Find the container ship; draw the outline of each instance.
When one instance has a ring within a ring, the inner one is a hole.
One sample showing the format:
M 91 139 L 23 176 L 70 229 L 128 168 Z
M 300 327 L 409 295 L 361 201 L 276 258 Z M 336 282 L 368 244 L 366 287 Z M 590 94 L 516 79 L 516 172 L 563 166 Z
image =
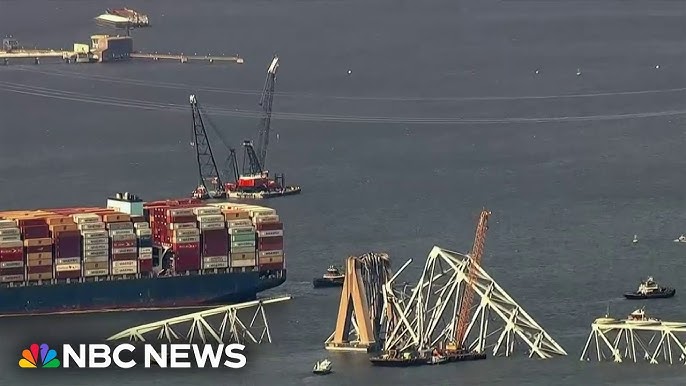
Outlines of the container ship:
M 107 207 L 70 208 L 0 212 L 0 314 L 38 314 L 63 312 L 215 305 L 254 300 L 259 292 L 282 285 L 287 278 L 283 247 L 283 224 L 275 210 L 259 206 L 225 202 L 212 202 L 189 199 L 144 202 L 136 196 L 126 193 L 118 193 L 107 199 Z

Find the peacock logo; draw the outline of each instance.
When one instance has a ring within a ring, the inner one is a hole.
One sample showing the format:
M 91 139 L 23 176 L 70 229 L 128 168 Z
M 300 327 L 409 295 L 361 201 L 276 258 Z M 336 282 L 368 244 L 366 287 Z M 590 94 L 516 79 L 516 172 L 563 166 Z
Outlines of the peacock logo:
M 29 349 L 23 349 L 22 356 L 18 363 L 20 368 L 58 368 L 62 365 L 60 361 L 57 357 L 57 353 L 54 349 L 50 349 L 48 345 L 44 343 L 39 345 L 35 343 L 30 345 Z

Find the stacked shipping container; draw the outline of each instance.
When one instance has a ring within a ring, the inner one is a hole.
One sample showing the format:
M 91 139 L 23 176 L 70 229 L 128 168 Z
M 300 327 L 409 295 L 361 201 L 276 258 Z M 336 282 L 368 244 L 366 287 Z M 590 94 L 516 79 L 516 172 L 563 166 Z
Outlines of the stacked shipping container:
M 138 242 L 130 216 L 131 215 L 119 213 L 102 214 L 101 217 L 106 226 L 110 242 L 111 262 L 110 270 L 112 275 L 134 275 L 138 273 Z
M 106 225 L 97 214 L 91 213 L 86 214 L 73 214 L 72 218 L 77 225 L 81 233 L 83 251 L 82 254 L 82 273 L 83 277 L 98 277 L 109 276 L 110 272 L 109 263 L 109 238 L 106 229 Z
M 148 223 L 143 221 L 133 223 L 138 241 L 138 269 L 141 274 L 150 274 L 153 270 L 152 232 Z
M 0 282 L 20 282 L 24 280 L 24 261 L 23 244 L 21 240 L 21 233 L 19 228 L 15 222 L 11 220 L 0 220 Z
M 225 225 L 225 220 L 219 207 L 202 207 L 192 209 L 197 217 L 198 226 L 200 231 L 202 266 L 202 270 L 209 270 L 224 269 L 228 268 L 228 236 Z
M 53 241 L 54 275 L 55 279 L 77 279 L 81 277 L 82 269 L 81 255 L 82 253 L 80 233 L 72 218 L 62 215 L 56 215 L 58 216 L 46 218 L 50 235 Z
M 166 210 L 166 222 L 169 228 L 169 232 L 171 239 L 172 250 L 174 254 L 174 270 L 177 272 L 196 271 L 201 269 L 200 250 L 200 232 L 198 228 L 196 216 L 193 212 L 193 208 L 176 208 Z

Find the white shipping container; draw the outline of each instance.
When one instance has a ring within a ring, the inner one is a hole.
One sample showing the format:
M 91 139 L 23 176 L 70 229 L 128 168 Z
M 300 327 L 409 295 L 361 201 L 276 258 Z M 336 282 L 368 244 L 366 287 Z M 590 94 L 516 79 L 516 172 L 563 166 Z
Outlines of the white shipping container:
M 97 263 L 102 262 L 104 263 L 108 261 L 110 257 L 106 256 L 97 256 L 95 257 L 84 257 L 83 260 L 84 263 Z
M 150 229 L 138 229 L 136 232 L 136 233 L 139 237 L 142 236 L 151 236 L 152 234 L 152 230 Z
M 0 282 L 13 282 L 24 281 L 24 275 L 3 275 L 5 276 L 0 276 Z
M 279 216 L 277 215 L 267 215 L 263 216 L 253 217 L 253 222 L 254 224 L 265 223 L 270 223 L 279 222 Z
M 110 256 L 108 250 L 103 250 L 101 251 L 84 251 L 84 257 L 87 258 L 106 257 Z
M 21 239 L 20 235 L 13 235 L 9 236 L 0 236 L 0 242 L 6 242 L 17 241 L 21 241 Z
M 139 254 L 145 253 L 149 253 L 152 254 L 153 250 L 153 248 L 151 247 L 141 247 L 143 248 L 139 248 Z
M 169 228 L 170 230 L 181 229 L 193 229 L 197 228 L 197 224 L 194 222 L 190 222 L 192 223 L 171 223 L 169 224 Z
M 110 230 L 123 230 L 127 229 L 132 230 L 133 228 L 133 223 L 129 222 L 118 222 L 114 223 L 107 223 L 107 229 Z
M 55 260 L 55 263 L 59 265 L 62 264 L 80 264 L 81 258 L 79 257 L 70 257 L 68 258 L 59 258 Z
M 267 257 L 282 256 L 283 254 L 283 250 L 273 250 L 271 251 L 259 251 L 259 257 Z
M 81 232 L 82 236 L 86 239 L 109 237 L 108 231 L 104 230 L 95 230 L 93 231 L 83 231 Z
M 20 268 L 24 266 L 24 262 L 22 261 L 8 261 L 4 262 L 0 262 L 0 268 L 4 268 L 2 269 L 9 268 Z
M 179 237 L 196 236 L 200 234 L 199 229 L 195 228 L 196 229 L 179 229 L 173 230 L 173 232 L 172 236 Z
M 255 232 L 255 228 L 251 226 L 249 227 L 239 227 L 229 228 L 229 233 L 233 235 L 242 234 L 254 233 Z
M 138 260 L 149 260 L 153 258 L 152 253 L 140 253 L 139 251 Z
M 257 231 L 258 235 L 258 237 L 274 237 L 283 236 L 283 230 L 265 230 L 263 231 Z
M 112 241 L 125 241 L 136 240 L 137 238 L 138 237 L 134 234 L 118 234 L 120 235 L 115 235 L 111 236 Z
M 98 238 L 92 238 L 86 239 L 84 238 L 83 242 L 83 246 L 98 245 L 105 244 L 103 245 L 108 245 L 109 243 L 109 238 L 107 237 L 100 237 Z
M 20 240 L 16 240 L 4 241 L 0 240 L 0 248 L 23 248 L 23 242 Z
M 258 208 L 260 209 L 256 209 L 250 210 L 250 217 L 271 216 L 276 215 L 276 210 L 272 209 L 264 208 Z
M 172 240 L 173 243 L 196 243 L 200 241 L 200 236 L 185 236 L 183 237 L 173 237 Z
M 135 229 L 150 229 L 150 227 L 149 223 L 145 222 L 137 222 L 133 224 L 133 225 Z
M 85 245 L 83 249 L 83 250 L 87 252 L 90 251 L 107 251 L 109 248 L 109 244 L 107 243 L 102 244 L 101 242 L 101 244 L 97 244 Z
M 231 246 L 230 251 L 230 253 L 251 253 L 255 252 L 255 246 L 253 245 L 245 247 L 239 247 Z
M 20 229 L 18 228 L 0 228 L 0 236 L 20 236 L 21 234 Z
M 83 276 L 87 277 L 98 276 L 105 276 L 109 274 L 109 270 L 107 269 L 94 269 L 90 270 L 86 270 L 83 274 Z
M 252 227 L 252 223 L 251 220 L 245 219 L 241 220 L 236 220 L 228 221 L 226 222 L 228 227 L 230 228 L 239 227 Z
M 81 269 L 81 265 L 79 264 L 64 264 L 60 265 L 55 265 L 55 272 L 72 271 L 80 271 Z
M 194 213 L 198 216 L 213 215 L 221 215 L 221 208 L 217 207 L 207 206 L 209 207 L 205 207 L 193 208 Z
M 133 230 L 134 229 L 119 229 L 117 230 L 110 230 L 109 233 L 110 236 L 121 235 L 133 235 L 135 234 Z
M 234 260 L 232 259 L 230 263 L 231 268 L 232 267 L 251 267 L 255 266 L 255 260 Z
M 11 220 L 0 220 L 0 229 L 4 229 L 17 227 L 17 225 L 15 221 Z
M 203 257 L 203 263 L 210 263 L 223 262 L 227 262 L 228 260 L 228 256 L 225 256 L 223 255 L 221 256 Z
M 167 215 L 172 216 L 189 216 L 194 215 L 193 210 L 193 208 L 178 208 L 176 209 L 168 209 L 167 211 Z
M 122 254 L 137 253 L 137 247 L 131 247 L 127 248 L 112 248 L 112 254 Z
M 220 214 L 221 215 L 212 215 L 198 216 L 197 218 L 198 222 L 202 223 L 221 222 L 223 223 L 225 221 L 224 216 Z
M 113 268 L 112 271 L 112 275 L 134 274 L 138 273 L 138 268 L 137 266 L 135 267 L 131 267 Z
M 221 222 L 217 222 L 201 223 L 200 226 L 200 230 L 205 230 L 224 229 L 225 226 L 223 221 Z
M 82 231 L 87 230 L 85 231 L 98 230 L 105 230 L 107 225 L 103 222 L 92 222 L 90 223 L 86 223 L 78 224 L 78 229 Z
M 133 267 L 137 267 L 138 265 L 137 260 L 124 260 L 120 261 L 112 261 L 112 268 L 118 268 Z
M 101 221 L 100 217 L 96 214 L 88 213 L 89 214 L 81 213 L 79 214 L 73 214 L 72 217 L 75 223 L 79 224 L 88 223 L 101 222 Z
M 202 269 L 213 269 L 228 268 L 228 262 L 226 261 L 224 262 L 204 263 L 202 265 Z

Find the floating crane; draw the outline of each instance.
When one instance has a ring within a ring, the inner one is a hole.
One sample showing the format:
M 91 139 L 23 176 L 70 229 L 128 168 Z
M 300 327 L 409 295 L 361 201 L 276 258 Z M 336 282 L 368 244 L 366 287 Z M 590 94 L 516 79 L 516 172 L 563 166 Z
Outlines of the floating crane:
M 284 174 L 276 174 L 273 180 L 269 178 L 269 173 L 266 167 L 266 158 L 269 141 L 273 99 L 277 72 L 279 65 L 279 56 L 274 56 L 270 64 L 259 103 L 262 108 L 262 115 L 258 131 L 258 138 L 256 148 L 251 140 L 243 140 L 244 152 L 242 174 L 235 177 L 235 183 L 226 185 L 227 195 L 232 198 L 268 198 L 278 196 L 297 194 L 301 192 L 301 188 L 297 186 L 286 186 Z M 230 163 L 237 169 L 235 150 L 230 155 Z
M 192 146 L 196 148 L 196 153 L 200 183 L 193 194 L 194 197 L 203 199 L 212 198 L 220 198 L 226 195 L 224 186 L 221 179 L 214 157 L 197 101 L 196 95 L 190 95 L 190 100 L 193 122 L 193 139 Z M 207 188 L 210 184 L 211 189 Z

